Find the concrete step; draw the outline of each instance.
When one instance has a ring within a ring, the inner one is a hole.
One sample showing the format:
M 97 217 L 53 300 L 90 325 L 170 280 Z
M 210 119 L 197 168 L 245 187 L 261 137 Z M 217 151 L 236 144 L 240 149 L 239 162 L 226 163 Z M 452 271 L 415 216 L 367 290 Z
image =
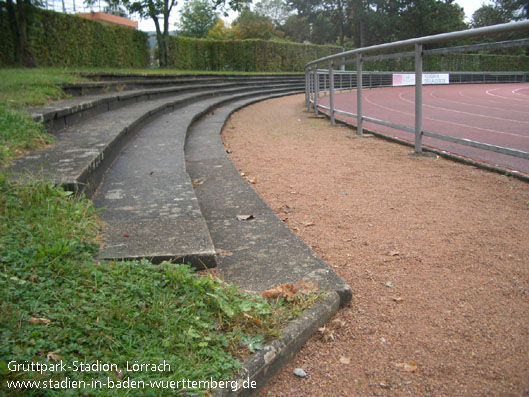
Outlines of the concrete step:
M 134 79 L 135 80 L 156 80 L 161 78 L 164 79 L 187 80 L 208 79 L 213 78 L 223 80 L 234 80 L 238 81 L 245 80 L 262 80 L 277 81 L 281 79 L 292 79 L 290 78 L 304 79 L 304 74 L 300 73 L 278 74 L 280 73 L 260 74 L 242 74 L 238 73 L 234 74 L 226 73 L 208 73 L 206 74 L 180 73 L 112 73 L 88 72 L 90 73 L 80 73 L 81 76 L 94 81 L 118 81 Z
M 272 210 L 241 176 L 227 155 L 220 136 L 223 125 L 232 112 L 255 101 L 271 97 L 271 95 L 265 95 L 260 98 L 254 97 L 231 102 L 195 123 L 190 130 L 185 148 L 186 165 L 189 176 L 201 183 L 195 185 L 195 191 L 201 210 L 209 229 L 215 248 L 223 253 L 216 259 L 226 281 L 235 283 L 246 290 L 256 293 L 287 283 L 293 283 L 303 279 L 314 282 L 324 289 L 337 292 L 343 305 L 348 302 L 352 295 L 350 287 L 340 278 L 274 214 Z M 251 215 L 252 219 L 244 221 L 238 220 L 237 215 Z
M 232 93 L 210 98 L 188 105 L 163 116 L 143 128 L 140 134 L 120 155 L 105 176 L 93 199 L 96 207 L 101 209 L 100 218 L 106 224 L 103 234 L 104 247 L 100 253 L 100 259 L 127 259 L 148 258 L 155 262 L 169 260 L 192 264 L 199 269 L 216 266 L 216 257 L 214 245 L 194 192 L 193 184 L 186 171 L 184 156 L 184 146 L 188 129 L 197 118 L 211 111 L 220 105 L 238 98 L 261 95 L 266 91 L 262 90 L 233 95 Z
M 40 174 L 52 183 L 63 185 L 68 189 L 91 197 L 101 180 L 103 175 L 125 145 L 133 139 L 141 128 L 156 117 L 197 101 L 207 98 L 222 95 L 231 95 L 262 90 L 251 86 L 210 89 L 205 91 L 197 90 L 167 97 L 160 95 L 158 99 L 139 102 L 132 102 L 126 106 L 102 113 L 71 126 L 58 133 L 54 145 L 31 153 L 15 161 L 10 170 L 16 179 L 24 179 L 27 174 L 32 175 Z M 269 90 L 281 92 L 290 88 L 282 87 Z
M 209 90 L 221 90 L 229 88 L 254 87 L 265 87 L 269 88 L 278 87 L 291 87 L 290 83 L 279 83 L 269 82 L 265 84 L 256 80 L 255 84 L 240 84 L 236 82 L 217 82 L 209 84 L 202 84 L 198 85 L 192 84 L 177 86 L 152 89 L 142 89 L 123 92 L 116 92 L 68 99 L 60 102 L 45 106 L 31 108 L 29 112 L 32 118 L 38 122 L 42 122 L 47 130 L 52 133 L 60 132 L 63 129 L 100 114 L 106 112 L 138 102 L 148 101 L 180 94 L 187 92 L 197 92 Z
M 259 83 L 264 85 L 272 82 L 276 84 L 293 84 L 300 88 L 304 87 L 304 80 L 297 77 L 277 78 L 278 79 L 266 78 L 252 79 L 229 76 L 227 77 L 217 77 L 171 78 L 143 79 L 139 78 L 135 79 L 130 78 L 121 80 L 99 81 L 76 83 L 61 84 L 60 86 L 65 93 L 75 97 L 79 96 L 100 95 L 111 92 L 120 92 L 138 89 L 149 89 L 174 87 L 188 85 L 228 84 L 247 85 L 254 85 Z

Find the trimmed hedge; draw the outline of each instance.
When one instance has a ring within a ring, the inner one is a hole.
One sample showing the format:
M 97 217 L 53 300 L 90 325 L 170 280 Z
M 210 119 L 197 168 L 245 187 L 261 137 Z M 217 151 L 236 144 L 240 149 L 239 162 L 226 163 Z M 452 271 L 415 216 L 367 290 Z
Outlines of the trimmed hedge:
M 435 55 L 425 56 L 423 62 L 424 71 L 440 72 L 438 71 L 467 72 L 494 71 L 525 72 L 529 71 L 529 57 L 525 56 L 484 54 L 445 54 L 441 55 Z M 404 58 L 402 59 L 393 59 L 382 61 L 366 61 L 364 67 L 365 71 L 414 71 L 414 58 Z
M 47 67 L 57 66 L 94 67 L 118 67 L 122 68 L 133 67 L 137 68 L 146 67 L 149 61 L 149 48 L 147 42 L 147 34 L 135 29 L 90 20 L 72 15 L 39 9 L 35 9 L 29 27 L 29 40 L 38 66 Z M 0 48 L 2 52 L 0 62 L 4 65 L 13 64 L 14 60 L 13 49 L 14 45 L 6 15 L 2 13 L 0 21 Z
M 169 67 L 184 70 L 232 71 L 253 72 L 303 72 L 304 65 L 311 60 L 341 52 L 341 47 L 331 46 L 310 45 L 295 43 L 288 43 L 259 40 L 217 40 L 197 39 L 172 36 L 169 41 Z

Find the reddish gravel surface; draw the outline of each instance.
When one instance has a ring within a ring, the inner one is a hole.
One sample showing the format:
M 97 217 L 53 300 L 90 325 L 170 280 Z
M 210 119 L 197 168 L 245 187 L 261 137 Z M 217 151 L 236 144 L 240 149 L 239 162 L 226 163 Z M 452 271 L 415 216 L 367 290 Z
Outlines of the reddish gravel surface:
M 529 84 L 467 84 L 463 85 L 423 86 L 423 129 L 429 131 L 490 144 L 529 152 Z M 364 91 L 364 116 L 395 123 L 414 128 L 414 87 L 387 87 L 368 90 Z M 529 173 L 529 160 L 521 159 L 424 137 L 423 142 L 428 145 L 486 162 L 503 166 Z M 335 99 L 336 108 L 356 114 L 356 92 L 338 94 Z M 412 141 L 414 138 L 412 133 L 393 129 L 372 123 L 365 123 L 366 128 L 389 135 Z M 328 106 L 329 97 L 322 97 L 320 102 Z M 338 116 L 354 123 L 355 119 Z
M 327 120 L 316 119 L 303 109 L 304 96 L 293 96 L 253 105 L 233 115 L 223 132 L 226 145 L 236 166 L 256 183 L 252 185 L 283 221 L 322 257 L 353 289 L 353 301 L 312 338 L 287 366 L 260 392 L 259 396 L 370 396 L 374 395 L 455 396 L 529 396 L 529 185 L 518 180 L 437 158 L 409 157 L 410 148 L 373 138 L 354 138 L 354 131 L 344 127 L 332 127 Z M 296 378 L 291 372 L 300 366 L 308 373 L 307 379 Z

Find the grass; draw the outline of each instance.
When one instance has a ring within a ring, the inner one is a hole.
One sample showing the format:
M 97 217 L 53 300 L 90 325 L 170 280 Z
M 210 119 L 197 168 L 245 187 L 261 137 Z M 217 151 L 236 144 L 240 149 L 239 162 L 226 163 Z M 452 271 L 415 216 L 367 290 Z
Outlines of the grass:
M 282 300 L 269 302 L 260 297 L 250 296 L 209 275 L 199 276 L 189 266 L 166 263 L 155 266 L 146 261 L 98 263 L 93 260 L 99 246 L 97 242 L 99 226 L 91 201 L 75 197 L 58 187 L 39 182 L 27 185 L 12 185 L 3 176 L 0 181 L 0 299 L 0 372 L 3 377 L 1 390 L 8 394 L 14 390 L 7 389 L 7 381 L 26 380 L 62 380 L 68 377 L 73 380 L 90 382 L 94 380 L 121 382 L 127 379 L 150 381 L 207 380 L 227 380 L 242 367 L 238 359 L 246 354 L 260 349 L 263 342 L 279 334 L 281 326 L 315 301 L 315 296 L 292 302 Z M 38 372 L 10 371 L 8 365 L 13 359 L 19 363 L 44 363 L 48 365 L 61 360 L 72 366 L 74 362 L 115 364 L 120 371 L 79 372 L 74 369 L 42 375 Z M 126 372 L 127 363 L 159 364 L 165 360 L 171 369 L 164 372 Z M 96 394 L 113 394 L 108 390 L 94 390 Z
M 166 263 L 154 265 L 146 261 L 98 263 L 96 259 L 100 226 L 92 202 L 38 179 L 25 185 L 11 183 L 0 169 L 0 341 L 0 394 L 17 395 L 22 390 L 9 388 L 7 381 L 85 381 L 88 386 L 82 393 L 101 395 L 137 394 L 135 390 L 90 388 L 93 381 L 101 383 L 135 381 L 227 380 L 241 369 L 240 361 L 248 354 L 260 349 L 264 342 L 279 335 L 282 326 L 312 304 L 320 295 L 312 295 L 294 300 L 267 301 L 262 298 L 248 295 L 210 275 L 198 275 L 189 266 Z M 73 81 L 80 78 L 62 70 L 16 70 L 0 69 L 0 118 L 1 168 L 23 152 L 49 143 L 51 139 L 42 128 L 21 111 L 23 107 L 41 104 L 64 95 L 53 86 L 56 81 Z M 66 363 L 65 371 L 11 371 L 12 360 L 23 365 Z M 34 389 L 26 390 L 29 395 L 78 395 L 80 389 Z M 127 371 L 134 364 L 159 364 L 165 361 L 170 366 L 159 372 Z M 79 371 L 80 363 L 93 364 L 98 362 L 111 367 L 96 371 Z M 147 388 L 140 394 L 159 395 L 161 389 Z M 190 386 L 194 392 L 203 393 L 207 386 Z

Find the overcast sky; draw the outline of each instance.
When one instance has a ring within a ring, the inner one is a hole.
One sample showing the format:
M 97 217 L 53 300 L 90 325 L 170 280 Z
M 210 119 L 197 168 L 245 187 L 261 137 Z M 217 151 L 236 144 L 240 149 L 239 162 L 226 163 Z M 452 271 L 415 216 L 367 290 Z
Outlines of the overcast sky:
M 456 0 L 457 3 L 464 8 L 466 19 L 466 21 L 470 21 L 471 18 L 474 11 L 481 7 L 482 4 L 491 4 L 493 1 L 485 0 Z M 139 21 L 139 29 L 145 31 L 155 31 L 154 24 L 151 19 Z M 179 10 L 177 9 L 172 12 L 171 21 L 172 27 L 171 25 L 170 30 L 174 30 L 174 23 L 178 20 L 179 14 Z M 232 13 L 228 19 L 231 21 L 235 18 L 236 14 Z M 180 6 L 185 1 L 180 0 L 178 5 Z

